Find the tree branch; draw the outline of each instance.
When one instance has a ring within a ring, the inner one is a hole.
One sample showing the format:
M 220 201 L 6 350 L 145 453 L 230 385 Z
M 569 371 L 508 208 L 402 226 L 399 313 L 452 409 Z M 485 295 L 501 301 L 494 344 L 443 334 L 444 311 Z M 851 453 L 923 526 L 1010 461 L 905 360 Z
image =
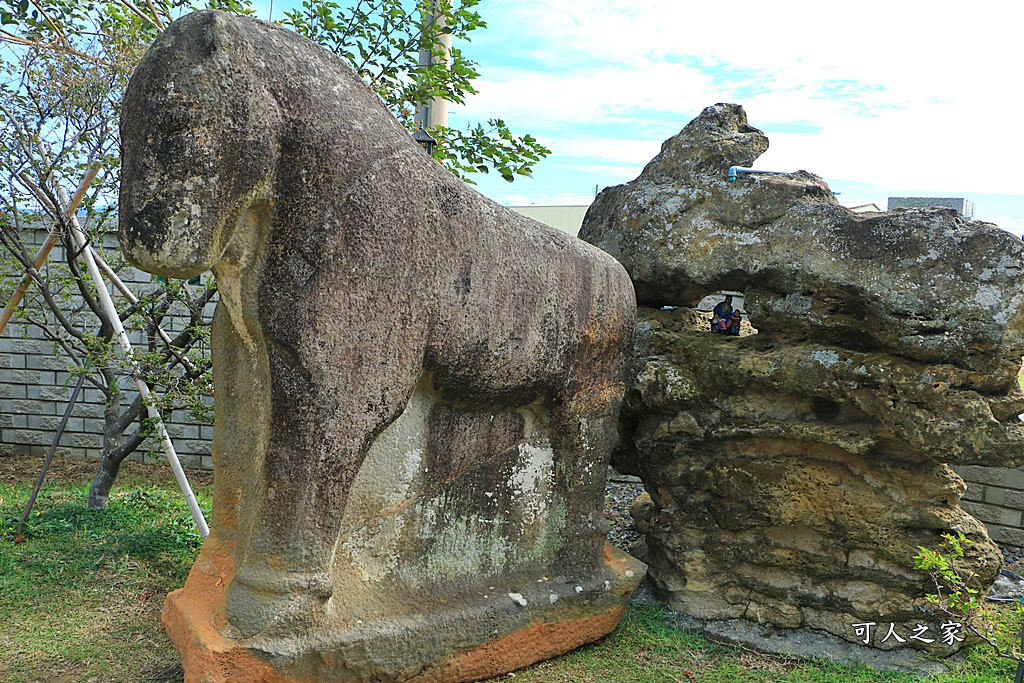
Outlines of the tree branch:
M 29 40 L 16 35 L 4 29 L 0 29 L 0 42 L 5 42 L 23 46 L 32 47 L 41 50 L 56 52 L 61 52 L 73 55 L 94 64 L 101 65 L 109 67 L 113 65 L 110 61 L 87 54 L 67 45 L 60 46 L 42 42 Z
M 107 320 L 107 316 L 88 287 L 87 283 L 92 281 L 79 268 L 77 246 L 70 241 L 67 234 L 63 234 L 62 239 L 66 257 L 66 262 L 73 275 L 77 287 L 84 301 L 103 326 L 113 329 L 112 322 Z
M 141 414 L 144 407 L 144 401 L 140 393 L 138 394 L 130 406 L 119 415 L 116 421 L 107 426 L 108 428 L 118 434 L 122 434 L 132 423 L 138 419 Z
M 124 439 L 113 449 L 104 455 L 104 457 L 119 463 L 136 450 L 143 442 L 147 435 L 143 434 L 141 429 L 135 432 L 132 436 Z
M 133 13 L 143 20 L 155 24 L 153 25 L 162 30 L 162 26 L 160 24 L 159 18 L 151 17 L 143 12 L 130 0 L 118 0 L 120 4 L 121 4 L 127 8 Z
M 155 22 L 155 24 L 159 31 L 163 31 L 165 27 L 152 1 L 153 0 L 146 0 L 146 4 L 150 11 Z
M 62 30 L 57 26 L 37 0 L 30 0 L 33 6 L 37 9 L 64 44 L 67 45 L 67 39 Z

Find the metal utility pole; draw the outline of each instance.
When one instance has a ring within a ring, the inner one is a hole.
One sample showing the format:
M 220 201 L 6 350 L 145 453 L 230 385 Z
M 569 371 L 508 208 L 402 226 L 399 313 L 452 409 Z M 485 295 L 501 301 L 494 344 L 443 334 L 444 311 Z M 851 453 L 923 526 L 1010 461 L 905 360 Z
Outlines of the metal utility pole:
M 415 127 L 428 130 L 435 126 L 447 126 L 448 120 L 448 103 L 444 98 L 434 97 L 427 102 L 418 104 L 414 119 Z M 438 44 L 444 49 L 435 54 L 433 45 L 427 45 L 419 52 L 419 66 L 424 67 L 438 63 L 450 64 L 451 33 L 439 33 L 438 38 Z M 424 14 L 423 20 L 424 34 L 429 33 L 435 28 L 445 28 L 444 17 L 439 17 L 435 11 Z M 438 3 L 434 3 L 435 9 Z

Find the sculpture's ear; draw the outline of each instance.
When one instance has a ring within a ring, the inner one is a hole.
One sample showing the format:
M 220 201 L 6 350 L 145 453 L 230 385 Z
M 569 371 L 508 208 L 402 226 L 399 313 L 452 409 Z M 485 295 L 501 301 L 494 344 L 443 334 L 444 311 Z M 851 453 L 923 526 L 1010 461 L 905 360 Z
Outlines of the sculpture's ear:
M 205 45 L 207 54 L 212 54 L 218 51 L 223 51 L 227 49 L 231 43 L 230 28 L 230 19 L 226 13 L 218 11 L 211 11 L 206 24 L 206 29 L 204 33 Z

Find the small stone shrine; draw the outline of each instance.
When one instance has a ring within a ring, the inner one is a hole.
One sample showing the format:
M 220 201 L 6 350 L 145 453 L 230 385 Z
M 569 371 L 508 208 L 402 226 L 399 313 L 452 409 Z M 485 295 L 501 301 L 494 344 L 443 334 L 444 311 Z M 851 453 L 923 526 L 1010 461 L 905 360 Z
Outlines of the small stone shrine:
M 646 567 L 605 544 L 604 483 L 629 367 L 636 311 L 632 286 L 621 265 L 599 250 L 492 203 L 455 178 L 422 151 L 370 90 L 338 58 L 285 29 L 247 18 L 206 10 L 179 19 L 156 40 L 135 73 L 125 96 L 122 121 L 121 243 L 126 257 L 143 270 L 182 279 L 212 268 L 221 294 L 212 335 L 216 399 L 213 527 L 183 589 L 168 596 L 163 619 L 192 683 L 358 681 L 470 681 L 497 675 L 591 642 L 615 628 Z
M 669 141 L 635 181 L 603 191 L 588 212 L 580 236 L 616 257 L 630 272 L 640 305 L 634 377 L 622 413 L 623 442 L 612 458 L 617 469 L 642 477 L 650 497 L 634 507 L 638 526 L 645 534 L 651 578 L 670 606 L 720 634 L 745 621 L 783 629 L 810 628 L 874 649 L 918 648 L 946 654 L 960 647 L 963 634 L 923 599 L 935 587 L 912 567 L 919 546 L 939 549 L 942 533 L 963 532 L 971 541 L 965 563 L 976 571 L 974 586 L 987 587 L 1000 569 L 1001 555 L 980 524 L 957 505 L 966 487 L 948 464 L 1016 465 L 1024 461 L 1024 396 L 1017 382 L 1024 346 L 1024 246 L 1020 239 L 987 223 L 966 221 L 951 209 L 916 209 L 857 215 L 841 207 L 823 180 L 809 173 L 741 173 L 730 182 L 729 167 L 750 167 L 769 145 L 738 105 L 711 106 Z M 733 338 L 709 332 L 709 316 L 694 309 L 704 296 L 723 289 L 745 293 L 745 315 L 758 333 Z M 831 643 L 823 638 L 818 654 L 828 656 Z

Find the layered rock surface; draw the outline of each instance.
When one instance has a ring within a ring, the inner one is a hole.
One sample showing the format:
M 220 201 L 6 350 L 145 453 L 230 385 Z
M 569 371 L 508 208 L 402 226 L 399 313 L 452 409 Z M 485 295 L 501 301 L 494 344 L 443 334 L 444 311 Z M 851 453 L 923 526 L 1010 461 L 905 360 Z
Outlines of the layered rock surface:
M 729 166 L 750 166 L 769 144 L 737 105 L 715 105 L 668 142 L 635 181 L 603 191 L 588 213 L 580 236 L 617 257 L 631 274 L 641 304 L 634 378 L 622 419 L 623 441 L 613 460 L 617 468 L 642 477 L 651 499 L 637 508 L 638 526 L 645 532 L 652 577 L 673 608 L 708 621 L 740 618 L 787 628 L 810 627 L 883 649 L 909 646 L 949 651 L 961 642 L 940 639 L 942 616 L 932 612 L 923 597 L 932 587 L 911 565 L 918 546 L 939 547 L 942 532 L 962 532 L 974 541 L 967 554 L 979 585 L 992 582 L 1001 559 L 982 525 L 957 506 L 965 486 L 946 464 L 1009 465 L 1024 460 L 1024 395 L 1016 381 L 1024 349 L 1024 243 L 990 224 L 967 222 L 950 210 L 928 208 L 857 216 L 839 205 L 823 180 L 803 171 L 785 175 L 743 174 L 733 183 L 726 178 Z M 710 334 L 707 316 L 690 308 L 712 291 L 743 290 L 748 320 L 759 333 L 736 338 Z M 920 623 L 930 635 L 910 639 Z

